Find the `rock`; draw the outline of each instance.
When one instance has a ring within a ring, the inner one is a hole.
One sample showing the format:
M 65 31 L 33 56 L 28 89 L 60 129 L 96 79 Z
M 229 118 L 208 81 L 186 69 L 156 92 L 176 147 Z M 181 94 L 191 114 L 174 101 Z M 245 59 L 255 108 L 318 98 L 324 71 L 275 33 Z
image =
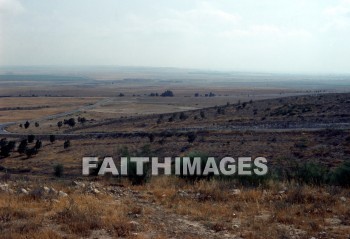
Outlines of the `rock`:
M 53 199 L 52 202 L 55 203 L 59 203 L 59 200 L 55 199 Z
M 343 196 L 341 198 L 340 196 L 340 200 L 343 202 L 346 202 L 348 200 Z
M 241 194 L 241 190 L 239 189 L 233 189 L 231 193 L 233 195 L 240 195 Z
M 97 194 L 101 193 L 100 192 L 98 189 L 94 188 L 92 191 L 92 193 Z
M 45 186 L 42 188 L 45 193 L 48 194 L 50 191 L 51 190 L 47 187 Z
M 78 187 L 83 188 L 86 186 L 84 183 L 76 181 L 73 181 L 73 185 Z
M 30 193 L 30 195 L 36 198 L 43 198 L 49 193 L 47 192 L 46 192 L 44 188 L 39 188 L 32 190 Z
M 53 189 L 55 188 L 50 188 L 49 190 L 49 194 L 57 195 L 56 194 L 58 193 L 57 190 Z
M 6 184 L 0 184 L 0 191 L 8 191 L 9 189 L 8 184 L 4 183 Z
M 29 193 L 26 189 L 22 188 L 18 191 L 23 194 L 28 195 Z
M 59 197 L 67 197 L 68 195 L 68 194 L 62 191 L 59 191 L 58 194 Z
M 340 225 L 342 222 L 339 218 L 335 217 L 331 218 L 325 218 L 324 220 L 327 225 L 335 226 L 336 225 Z
M 188 193 L 182 190 L 178 190 L 180 191 L 176 192 L 180 195 L 179 196 L 183 197 L 187 197 L 188 195 Z
M 135 221 L 131 221 L 128 223 L 131 227 L 133 232 L 134 231 L 140 230 L 140 223 L 139 223 Z
M 284 194 L 285 194 L 285 191 L 283 190 L 279 191 L 278 194 L 281 194 L 279 195 Z

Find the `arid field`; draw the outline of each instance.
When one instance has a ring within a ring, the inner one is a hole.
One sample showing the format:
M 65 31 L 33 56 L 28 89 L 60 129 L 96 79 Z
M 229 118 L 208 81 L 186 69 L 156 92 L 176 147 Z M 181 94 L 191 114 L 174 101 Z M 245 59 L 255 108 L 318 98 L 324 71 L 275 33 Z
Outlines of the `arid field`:
M 255 87 L 237 86 L 217 87 L 211 85 L 189 86 L 144 82 L 142 87 L 132 86 L 137 83 L 120 83 L 120 79 L 113 84 L 106 80 L 89 85 L 68 81 L 61 86 L 49 82 L 31 89 L 30 94 L 24 88 L 1 82 L 7 89 L 0 99 L 0 132 L 1 146 L 0 169 L 0 225 L 2 238 L 230 238 L 348 238 L 350 234 L 349 180 L 350 134 L 350 94 L 341 92 L 337 89 L 292 89 L 288 87 Z M 194 178 L 179 176 L 150 176 L 148 170 L 142 177 L 96 176 L 82 176 L 82 158 L 88 156 L 121 158 L 141 155 L 164 157 L 182 157 L 190 155 L 211 156 L 218 160 L 226 156 L 236 158 L 245 156 L 267 158 L 269 171 L 264 177 L 231 177 L 198 175 Z M 175 96 L 169 97 L 159 95 L 170 89 Z

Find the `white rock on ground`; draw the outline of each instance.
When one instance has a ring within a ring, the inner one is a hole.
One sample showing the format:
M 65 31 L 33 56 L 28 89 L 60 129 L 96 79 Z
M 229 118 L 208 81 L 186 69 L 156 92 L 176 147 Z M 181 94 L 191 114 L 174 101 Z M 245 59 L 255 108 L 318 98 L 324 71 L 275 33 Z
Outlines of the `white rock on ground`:
M 22 188 L 18 191 L 23 194 L 28 195 L 29 193 L 26 189 Z
M 59 191 L 58 194 L 59 197 L 67 197 L 68 195 L 68 194 L 62 191 Z

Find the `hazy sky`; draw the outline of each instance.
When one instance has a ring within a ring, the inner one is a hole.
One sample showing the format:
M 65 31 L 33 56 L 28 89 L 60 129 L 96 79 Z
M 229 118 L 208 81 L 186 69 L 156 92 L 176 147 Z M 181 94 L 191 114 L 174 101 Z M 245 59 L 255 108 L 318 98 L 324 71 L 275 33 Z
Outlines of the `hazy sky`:
M 327 73 L 350 73 L 350 0 L 218 0 L 212 1 L 188 0 L 37 0 L 0 0 L 0 65 L 112 65 L 135 66 L 162 66 L 224 70 Z

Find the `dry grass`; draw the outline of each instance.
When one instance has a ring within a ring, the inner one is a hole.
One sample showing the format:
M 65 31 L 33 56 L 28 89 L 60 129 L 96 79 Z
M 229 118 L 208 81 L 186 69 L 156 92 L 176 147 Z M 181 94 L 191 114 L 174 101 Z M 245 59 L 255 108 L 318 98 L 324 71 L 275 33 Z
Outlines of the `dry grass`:
M 124 204 L 123 201 L 118 202 L 107 196 L 102 195 L 98 197 L 79 193 L 73 193 L 67 198 L 63 198 L 59 200 L 50 200 L 40 199 L 29 196 L 1 194 L 0 199 L 0 224 L 3 238 L 64 238 L 65 235 L 69 238 L 75 238 L 78 236 L 89 236 L 92 230 L 104 229 L 114 236 L 128 236 L 134 229 L 127 218 L 128 204 Z
M 69 97 L 24 97 L 12 97 L 10 98 L 0 98 L 0 108 L 9 108 L 9 110 L 0 110 L 0 122 L 12 122 L 24 120 L 34 120 L 46 116 L 68 111 L 78 108 L 84 105 L 91 104 L 101 99 L 92 97 L 91 98 Z M 11 128 L 16 131 L 18 126 Z M 23 110 L 15 109 L 20 106 Z
M 342 201 L 340 197 L 349 197 L 350 191 L 346 189 L 339 190 L 331 187 L 302 186 L 272 182 L 265 188 L 239 188 L 240 192 L 231 183 L 213 180 L 189 183 L 177 177 L 153 177 L 150 182 L 141 186 L 132 186 L 129 182 L 118 181 L 118 185 L 125 186 L 110 186 L 115 184 L 113 179 L 99 180 L 100 189 L 114 188 L 125 193 L 117 198 L 108 193 L 90 194 L 73 187 L 66 181 L 59 182 L 47 181 L 46 185 L 67 192 L 70 196 L 60 199 L 28 196 L 4 193 L 0 194 L 0 228 L 6 238 L 74 238 L 81 237 L 85 238 L 103 232 L 111 237 L 138 238 L 146 238 L 151 235 L 155 238 L 193 238 L 208 237 L 221 238 L 224 234 L 237 235 L 246 238 L 308 238 L 312 237 L 337 238 L 342 238 L 350 233 L 350 210 L 347 203 Z M 16 186 L 23 187 L 34 182 L 16 181 Z M 288 187 L 284 193 L 280 192 L 283 187 Z
M 181 179 L 161 177 L 151 181 L 146 190 L 150 192 L 153 196 L 155 201 L 167 208 L 170 212 L 188 216 L 194 220 L 203 222 L 212 230 L 217 232 L 222 231 L 226 231 L 243 234 L 247 238 L 274 238 L 283 237 L 284 233 L 288 234 L 285 238 L 292 238 L 290 233 L 299 233 L 302 238 L 307 238 L 313 236 L 317 236 L 319 232 L 325 232 L 330 237 L 341 238 L 336 232 L 340 227 L 342 231 L 341 235 L 349 235 L 345 233 L 350 233 L 350 227 L 344 227 L 348 220 L 350 211 L 346 203 L 338 199 L 343 195 L 347 195 L 350 191 L 344 190 L 337 194 L 333 194 L 328 193 L 329 188 L 323 187 L 288 185 L 288 190 L 284 193 L 279 193 L 281 185 L 273 183 L 267 189 L 253 188 L 241 188 L 241 193 L 237 195 L 233 194 L 229 184 L 226 182 L 210 181 L 201 181 L 194 184 L 184 184 Z M 332 217 L 341 218 L 341 224 L 329 226 L 325 222 L 325 218 L 334 218 Z M 186 196 L 181 195 L 181 191 L 187 192 Z M 166 189 L 163 185 L 167 185 Z

